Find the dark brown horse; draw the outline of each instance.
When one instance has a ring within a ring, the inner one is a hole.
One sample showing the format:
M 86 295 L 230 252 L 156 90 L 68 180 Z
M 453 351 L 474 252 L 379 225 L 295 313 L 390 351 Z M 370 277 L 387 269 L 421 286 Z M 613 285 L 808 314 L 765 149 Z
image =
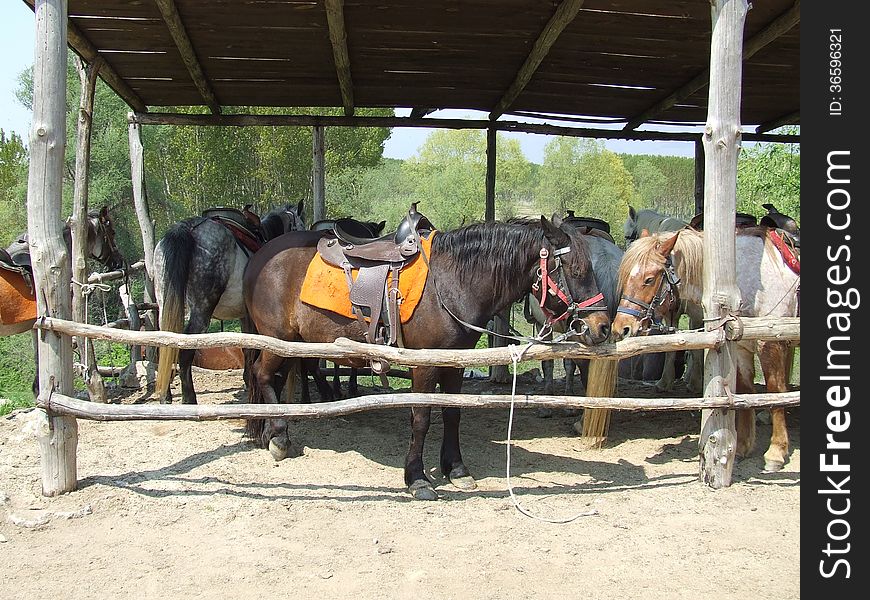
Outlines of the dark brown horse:
M 494 315 L 526 296 L 535 285 L 550 290 L 543 304 L 554 320 L 567 319 L 579 339 L 588 344 L 598 344 L 609 337 L 609 317 L 593 276 L 587 244 L 574 228 L 542 217 L 540 221 L 518 220 L 474 224 L 449 232 L 433 233 L 430 256 L 418 256 L 430 265 L 422 296 L 411 318 L 401 327 L 405 348 L 473 348 L 482 333 L 465 325 L 483 328 Z M 250 320 L 260 334 L 292 341 L 331 342 L 340 337 L 364 340 L 364 329 L 358 321 L 307 305 L 299 299 L 303 280 L 321 234 L 317 232 L 291 232 L 268 243 L 251 259 L 244 280 L 244 295 Z M 437 495 L 425 474 L 422 456 L 424 441 L 430 425 L 431 408 L 411 409 L 411 441 L 404 468 L 405 483 L 415 499 L 437 499 Z M 443 407 L 444 436 L 440 454 L 440 469 L 456 487 L 467 490 L 477 487 L 461 456 L 459 438 L 460 409 Z M 252 368 L 249 393 L 251 402 L 277 403 L 280 392 L 274 389 L 274 375 L 285 359 L 263 350 Z M 439 383 L 443 393 L 459 393 L 462 383 L 462 368 L 420 367 L 413 368 L 413 392 L 432 393 Z M 264 447 L 268 447 L 277 461 L 287 457 L 290 446 L 285 420 L 249 420 L 247 434 Z M 350 366 L 364 367 L 364 361 L 355 361 Z

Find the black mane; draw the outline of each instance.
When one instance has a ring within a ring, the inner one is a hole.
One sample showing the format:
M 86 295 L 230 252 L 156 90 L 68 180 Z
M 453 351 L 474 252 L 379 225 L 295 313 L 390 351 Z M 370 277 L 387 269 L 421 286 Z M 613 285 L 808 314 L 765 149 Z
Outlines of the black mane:
M 511 219 L 504 222 L 497 221 L 472 224 L 452 231 L 442 232 L 435 236 L 432 245 L 432 255 L 444 255 L 450 258 L 450 266 L 461 281 L 481 280 L 490 283 L 498 296 L 513 295 L 519 274 L 530 270 L 542 246 L 550 246 L 543 233 L 541 222 L 531 219 Z

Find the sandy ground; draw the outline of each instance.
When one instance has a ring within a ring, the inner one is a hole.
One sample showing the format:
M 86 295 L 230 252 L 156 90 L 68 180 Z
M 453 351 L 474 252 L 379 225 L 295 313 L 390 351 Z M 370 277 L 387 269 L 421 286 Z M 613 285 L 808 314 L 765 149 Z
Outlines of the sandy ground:
M 79 421 L 79 490 L 54 499 L 40 496 L 38 445 L 30 432 L 31 414 L 20 411 L 0 420 L 0 598 L 221 598 L 592 598 L 693 599 L 716 587 L 731 598 L 799 598 L 799 517 L 800 463 L 799 408 L 789 412 L 792 456 L 782 473 L 764 473 L 762 455 L 771 429 L 760 423 L 757 453 L 736 465 L 733 486 L 715 492 L 697 481 L 698 412 L 614 413 L 609 443 L 601 451 L 582 447 L 571 425 L 578 419 L 560 414 L 544 420 L 529 410 L 516 413 L 511 450 L 513 490 L 520 504 L 531 514 L 550 520 L 595 511 L 568 524 L 552 524 L 520 513 L 508 495 L 505 468 L 508 410 L 463 411 L 463 454 L 480 487 L 473 493 L 458 492 L 436 472 L 441 433 L 440 415 L 434 414 L 425 457 L 441 498 L 434 502 L 412 501 L 402 486 L 402 466 L 409 437 L 407 410 L 389 410 L 290 425 L 292 438 L 304 447 L 304 456 L 277 463 L 245 439 L 241 422 L 149 422 L 103 423 Z M 242 398 L 239 374 L 199 371 L 195 376 L 201 403 L 235 402 Z M 650 386 L 620 380 L 620 395 L 652 394 Z M 510 387 L 474 382 L 469 386 L 506 394 Z M 139 391 L 115 398 L 120 402 L 145 401 Z M 521 391 L 535 393 L 540 386 L 527 382 Z

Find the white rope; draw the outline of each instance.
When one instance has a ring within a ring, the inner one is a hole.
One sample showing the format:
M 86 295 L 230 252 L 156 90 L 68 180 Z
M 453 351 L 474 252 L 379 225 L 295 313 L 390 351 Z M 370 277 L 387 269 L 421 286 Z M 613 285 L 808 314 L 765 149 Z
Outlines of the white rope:
M 581 517 L 597 515 L 598 511 L 594 509 L 589 511 L 579 513 L 573 516 L 565 518 L 556 518 L 542 517 L 531 513 L 520 504 L 514 493 L 511 481 L 511 436 L 514 412 L 514 403 L 516 390 L 518 363 L 522 356 L 533 343 L 530 343 L 521 348 L 512 344 L 508 346 L 511 355 L 513 366 L 513 378 L 506 446 L 506 473 L 507 487 L 511 498 L 516 509 L 525 516 L 545 522 L 557 524 L 564 524 L 569 523 Z
M 81 292 L 84 303 L 84 313 L 85 323 L 88 319 L 88 313 L 89 297 L 96 289 L 103 293 L 111 290 L 113 286 L 103 283 L 83 283 L 72 278 L 71 282 L 81 288 Z M 81 370 L 82 376 L 87 383 L 89 375 L 88 370 L 86 365 L 88 348 L 93 343 L 88 337 L 84 337 L 84 346 L 80 353 L 80 358 L 82 362 L 74 365 Z M 104 326 L 107 322 L 107 317 L 105 307 L 105 301 L 103 298 L 103 304 Z

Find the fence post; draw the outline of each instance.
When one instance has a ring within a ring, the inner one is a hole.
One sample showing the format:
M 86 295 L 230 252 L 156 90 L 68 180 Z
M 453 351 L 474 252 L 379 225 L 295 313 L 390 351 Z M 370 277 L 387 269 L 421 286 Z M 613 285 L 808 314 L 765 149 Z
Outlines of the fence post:
M 736 284 L 735 225 L 737 162 L 741 142 L 740 119 L 743 30 L 748 7 L 747 0 L 711 0 L 712 30 L 708 114 L 703 136 L 706 175 L 705 180 L 703 259 L 703 304 L 706 329 L 715 329 L 721 326 L 720 319 L 735 313 L 740 305 L 740 292 Z M 711 487 L 717 488 L 730 486 L 736 448 L 735 414 L 733 410 L 711 409 L 703 411 L 699 443 L 700 459 L 700 478 Z M 726 342 L 718 349 L 710 349 L 705 354 L 705 397 L 723 396 L 736 391 L 736 362 L 734 342 Z
M 69 291 L 71 268 L 67 248 L 64 241 L 61 215 L 62 201 L 62 185 L 66 131 L 67 6 L 66 0 L 38 0 L 35 4 L 36 42 L 33 82 L 34 86 L 27 201 L 29 241 L 39 315 L 67 318 L 71 315 L 71 297 Z M 42 411 L 42 420 L 37 435 L 41 451 L 42 493 L 47 496 L 54 496 L 77 489 L 76 451 L 78 439 L 77 422 L 75 418 Z M 72 354 L 71 337 L 57 333 L 41 331 L 37 337 L 39 396 L 47 399 L 55 389 L 63 395 L 72 393 Z

